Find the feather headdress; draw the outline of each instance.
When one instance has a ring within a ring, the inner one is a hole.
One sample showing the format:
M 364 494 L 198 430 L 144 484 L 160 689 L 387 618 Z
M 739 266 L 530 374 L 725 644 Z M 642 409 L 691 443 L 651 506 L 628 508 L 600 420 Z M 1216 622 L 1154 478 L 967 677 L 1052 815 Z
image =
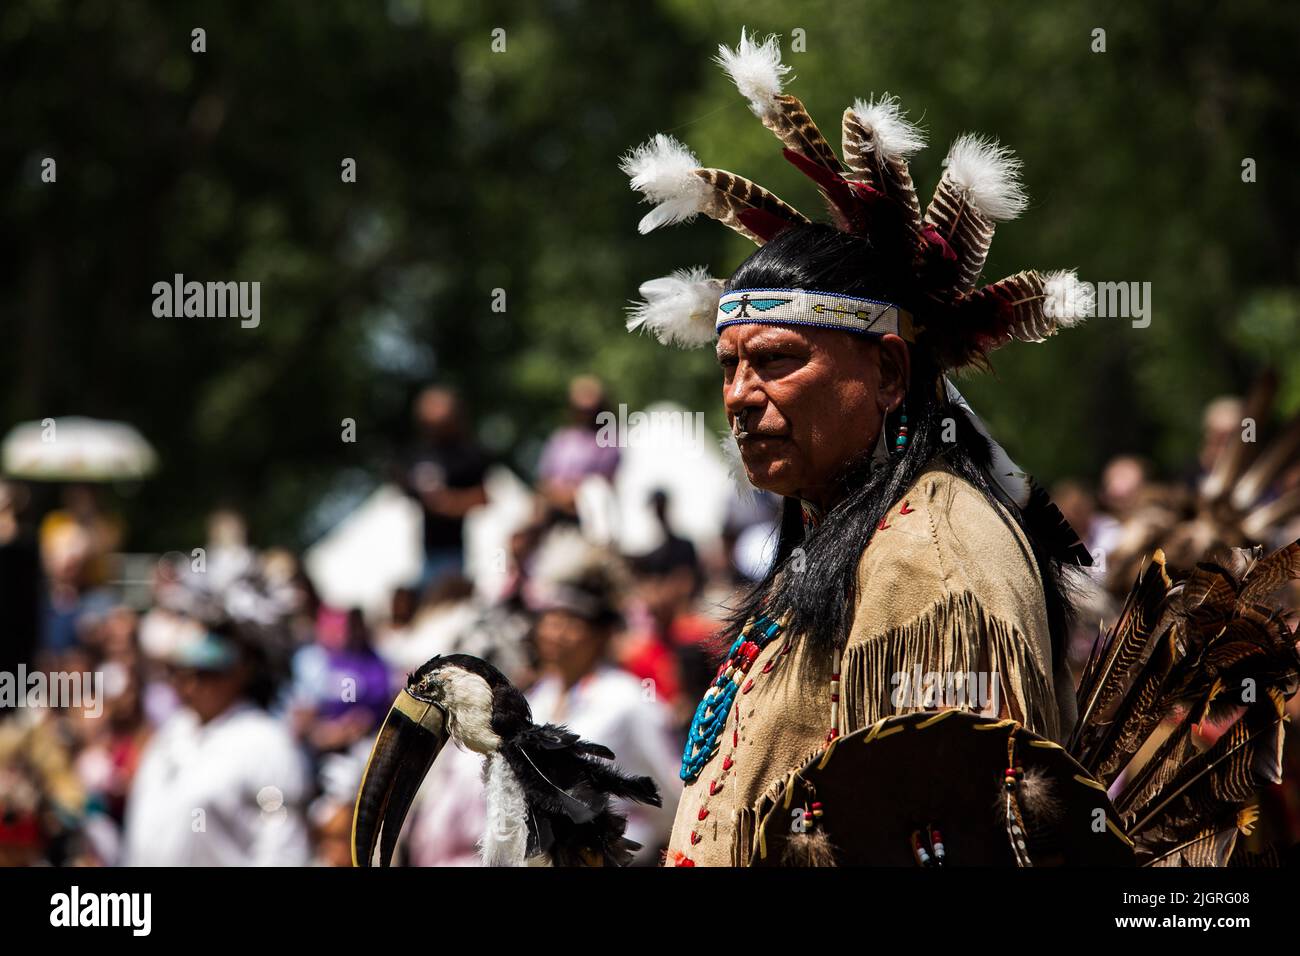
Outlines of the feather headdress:
M 648 330 L 663 343 L 695 348 L 713 342 L 721 328 L 739 322 L 827 325 L 868 334 L 895 333 L 929 351 L 943 370 L 987 364 L 987 353 L 1011 341 L 1038 342 L 1092 314 L 1093 296 L 1072 271 L 1025 271 L 981 287 L 979 283 L 997 223 L 1016 218 L 1027 206 L 1019 160 L 999 142 L 974 134 L 959 135 L 950 148 L 936 192 L 923 212 L 909 168 L 909 159 L 927 144 L 924 131 L 908 119 L 897 98 L 887 94 L 854 102 L 842 115 L 842 160 L 798 98 L 784 90 L 787 73 L 775 35 L 760 41 L 743 29 L 736 49 L 721 45 L 716 59 L 762 123 L 778 137 L 785 159 L 817 184 L 836 229 L 869 239 L 873 252 L 912 280 L 913 301 L 906 310 L 900 304 L 852 299 L 812 290 L 738 290 L 724 294 L 726 284 L 698 266 L 641 285 L 642 301 L 629 308 L 628 330 Z M 623 156 L 622 169 L 652 208 L 639 222 L 642 233 L 705 214 L 761 246 L 788 227 L 811 221 L 774 193 L 736 174 L 702 166 L 687 145 L 660 133 Z M 949 399 L 962 406 L 992 446 L 991 476 L 1052 544 L 1052 553 L 1071 563 L 1090 564 L 1088 553 L 1058 511 L 999 446 L 949 382 Z
M 842 160 L 798 98 L 783 90 L 789 67 L 782 63 L 777 36 L 760 41 L 743 29 L 738 47 L 720 46 L 717 59 L 758 118 L 780 141 L 785 158 L 817 184 L 837 229 L 869 238 L 874 248 L 913 272 L 919 313 L 907 336 L 930 350 L 945 370 L 985 364 L 987 353 L 1011 341 L 1038 342 L 1092 313 L 1092 298 L 1071 271 L 1026 271 L 979 288 L 996 223 L 1015 219 L 1028 204 L 1020 179 L 1021 163 L 1007 147 L 977 134 L 960 135 L 949 149 L 940 183 L 923 213 L 909 169 L 909 158 L 925 145 L 925 133 L 909 120 L 895 97 L 887 95 L 857 101 L 842 114 Z M 731 172 L 703 167 L 686 145 L 660 133 L 622 158 L 622 169 L 653 209 L 639 222 L 642 234 L 704 213 L 761 246 L 789 225 L 809 222 L 808 218 L 769 190 Z M 699 269 L 643 284 L 644 302 L 633 307 L 629 329 L 646 328 L 666 343 L 695 347 L 713 339 L 702 319 L 702 303 L 723 284 Z

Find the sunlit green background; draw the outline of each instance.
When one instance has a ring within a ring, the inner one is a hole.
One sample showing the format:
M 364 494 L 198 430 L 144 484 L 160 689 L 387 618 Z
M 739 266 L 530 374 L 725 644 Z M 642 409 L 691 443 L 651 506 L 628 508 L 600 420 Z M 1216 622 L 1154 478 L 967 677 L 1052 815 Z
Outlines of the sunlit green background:
M 1015 457 L 1044 480 L 1095 475 L 1110 454 L 1136 450 L 1172 473 L 1194 455 L 1204 400 L 1246 387 L 1266 360 L 1283 374 L 1278 412 L 1300 408 L 1300 296 L 1297 292 L 1300 6 L 1253 0 L 1228 4 L 1040 3 L 542 2 L 159 3 L 10 0 L 0 10 L 0 170 L 5 223 L 0 271 L 0 424 L 77 413 L 133 421 L 161 451 L 161 471 L 122 501 L 135 548 L 189 547 L 209 507 L 229 502 L 247 510 L 257 543 L 304 544 L 378 479 L 406 436 L 410 396 L 425 381 L 451 382 L 467 395 L 481 440 L 526 475 L 543 436 L 561 419 L 567 377 L 591 369 L 610 382 L 612 399 L 637 407 L 668 396 L 720 418 L 711 355 L 674 353 L 622 331 L 623 310 L 641 280 L 698 263 L 724 276 L 753 248 L 707 220 L 639 238 L 640 208 L 616 165 L 621 152 L 658 130 L 674 133 L 707 163 L 750 175 L 810 213 L 819 202 L 711 59 L 718 42 L 736 43 L 742 25 L 784 36 L 795 91 L 836 141 L 839 114 L 854 98 L 889 90 L 928 128 L 932 144 L 912 165 L 924 203 L 951 138 L 968 129 L 993 132 L 1022 155 L 1033 205 L 1021 221 L 1000 227 L 986 280 L 1029 267 L 1077 266 L 1085 280 L 1151 282 L 1154 312 L 1149 329 L 1105 318 L 1043 346 L 1016 345 L 996 355 L 997 374 L 963 386 Z M 196 280 L 261 280 L 262 326 L 244 331 L 236 320 L 153 318 L 151 285 L 177 272 Z M 43 157 L 57 158 L 58 184 L 39 182 Z M 358 183 L 340 182 L 342 158 L 358 160 Z M 192 28 L 207 30 L 207 53 L 190 52 Z M 341 442 L 341 419 L 357 420 L 358 442 Z M 1256 160 L 1258 182 L 1242 183 L 1244 158 Z M 805 33 L 806 53 L 788 52 L 794 28 Z M 493 29 L 505 29 L 506 52 L 492 52 Z M 495 288 L 506 290 L 507 311 L 491 311 Z M 1096 28 L 1105 29 L 1106 52 L 1092 52 Z

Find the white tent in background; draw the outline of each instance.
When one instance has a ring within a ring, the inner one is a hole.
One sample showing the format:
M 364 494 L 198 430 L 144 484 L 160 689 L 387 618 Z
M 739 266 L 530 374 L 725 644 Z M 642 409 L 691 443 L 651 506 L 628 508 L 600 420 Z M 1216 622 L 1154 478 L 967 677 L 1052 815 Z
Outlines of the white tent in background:
M 360 607 L 371 620 L 388 614 L 392 592 L 397 588 L 417 585 L 421 576 L 423 558 L 421 509 L 416 502 L 392 484 L 380 486 L 344 519 L 307 550 L 303 564 L 326 604 L 340 608 Z M 484 480 L 489 504 L 468 515 L 465 526 L 466 570 L 481 595 L 496 596 L 508 571 L 506 557 L 510 535 L 532 515 L 532 500 L 528 487 L 507 468 L 492 467 Z
M 422 566 L 422 519 L 420 506 L 394 485 L 387 484 L 379 487 L 353 511 L 306 551 L 303 564 L 325 603 L 340 608 L 361 607 L 368 617 L 381 616 L 388 612 L 393 589 L 418 582 Z
M 487 471 L 484 484 L 488 504 L 467 515 L 465 527 L 466 574 L 474 582 L 476 594 L 487 599 L 495 598 L 504 587 L 509 570 L 508 551 L 511 535 L 534 519 L 535 502 L 532 490 L 511 470 L 503 466 L 494 466 Z
M 693 413 L 673 403 L 663 402 L 649 406 L 641 419 L 620 410 L 618 425 L 622 455 L 611 502 L 592 513 L 610 521 L 609 533 L 624 553 L 642 554 L 662 543 L 661 533 L 648 501 L 655 490 L 663 490 L 669 497 L 668 521 L 675 533 L 692 540 L 698 548 L 716 543 L 722 531 L 729 506 L 737 494 L 719 447 L 719 436 L 707 428 L 703 413 Z M 589 515 L 583 513 L 584 528 Z

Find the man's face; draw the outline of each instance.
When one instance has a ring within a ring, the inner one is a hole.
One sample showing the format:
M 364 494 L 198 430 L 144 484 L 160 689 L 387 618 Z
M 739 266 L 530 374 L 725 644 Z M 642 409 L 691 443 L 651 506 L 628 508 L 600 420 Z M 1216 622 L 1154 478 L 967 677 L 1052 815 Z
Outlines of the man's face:
M 820 502 L 843 467 L 873 447 L 885 415 L 901 395 L 894 397 L 896 382 L 882 384 L 882 378 L 897 379 L 882 372 L 881 348 L 876 340 L 858 337 L 840 330 L 740 324 L 723 329 L 716 351 L 724 374 L 723 395 L 729 423 L 741 418 L 740 448 L 749 480 L 757 487 L 779 494 Z
M 578 616 L 562 610 L 547 610 L 540 615 L 535 630 L 536 645 L 539 661 L 543 666 L 555 667 L 563 672 L 581 674 L 588 672 L 601 657 L 603 650 L 601 631 L 598 627 Z

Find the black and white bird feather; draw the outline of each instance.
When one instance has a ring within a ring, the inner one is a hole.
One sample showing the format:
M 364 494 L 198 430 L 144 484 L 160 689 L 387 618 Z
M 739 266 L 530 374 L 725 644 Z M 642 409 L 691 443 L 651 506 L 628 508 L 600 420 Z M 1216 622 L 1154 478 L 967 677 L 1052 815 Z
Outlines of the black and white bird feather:
M 626 819 L 612 804 L 614 797 L 660 807 L 658 788 L 649 777 L 630 776 L 617 768 L 609 748 L 585 740 L 561 725 L 534 724 L 527 700 L 497 669 L 475 657 L 460 654 L 434 657 L 409 676 L 378 736 L 358 794 L 353 825 L 353 863 L 358 866 L 370 866 L 378 844 L 381 866 L 389 866 L 403 819 L 439 751 L 448 740 L 483 756 L 488 818 L 480 846 L 485 863 L 500 866 L 547 865 L 628 865 L 639 845 L 625 836 Z

